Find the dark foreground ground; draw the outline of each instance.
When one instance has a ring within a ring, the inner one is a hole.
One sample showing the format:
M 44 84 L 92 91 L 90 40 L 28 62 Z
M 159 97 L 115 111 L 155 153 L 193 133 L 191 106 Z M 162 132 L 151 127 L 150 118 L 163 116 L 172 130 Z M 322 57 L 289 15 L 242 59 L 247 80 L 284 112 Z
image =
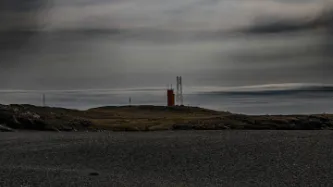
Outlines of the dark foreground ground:
M 73 133 L 29 132 L 1 133 L 0 140 L 0 186 L 27 186 L 31 187 L 40 186 L 179 186 L 315 186 L 331 186 L 333 182 L 333 131 L 175 131 L 164 131 L 162 132 L 133 132 Z

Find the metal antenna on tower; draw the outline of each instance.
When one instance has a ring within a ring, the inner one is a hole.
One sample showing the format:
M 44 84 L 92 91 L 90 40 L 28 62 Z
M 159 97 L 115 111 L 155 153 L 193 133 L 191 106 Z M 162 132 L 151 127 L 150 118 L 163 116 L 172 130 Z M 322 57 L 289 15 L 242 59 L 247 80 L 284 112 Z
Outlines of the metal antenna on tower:
M 180 75 L 180 97 L 181 107 L 183 104 L 183 89 L 182 78 Z
M 177 93 L 176 100 L 177 104 L 181 106 L 183 105 L 183 95 L 182 82 L 182 78 L 181 76 L 177 76 L 177 90 L 176 95 Z

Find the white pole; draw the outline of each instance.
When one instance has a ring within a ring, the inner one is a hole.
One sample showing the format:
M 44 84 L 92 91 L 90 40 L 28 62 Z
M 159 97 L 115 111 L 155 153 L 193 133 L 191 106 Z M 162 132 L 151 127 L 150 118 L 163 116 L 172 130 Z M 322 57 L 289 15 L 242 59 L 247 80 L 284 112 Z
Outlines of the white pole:
M 42 106 L 45 107 L 46 105 L 46 101 L 45 94 L 43 94 L 42 97 Z
M 183 104 L 183 87 L 182 82 L 182 78 L 180 75 L 179 79 L 180 85 L 180 102 L 182 106 Z

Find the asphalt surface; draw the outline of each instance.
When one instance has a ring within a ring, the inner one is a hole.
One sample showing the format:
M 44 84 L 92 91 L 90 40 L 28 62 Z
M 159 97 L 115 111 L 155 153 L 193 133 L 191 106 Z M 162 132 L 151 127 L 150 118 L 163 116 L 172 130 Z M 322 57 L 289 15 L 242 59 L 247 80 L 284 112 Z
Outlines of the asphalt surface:
M 168 132 L 138 132 L 68 133 L 24 132 L 6 133 L 0 133 L 0 186 L 28 187 L 43 186 L 179 186 L 327 186 L 333 186 L 333 131 L 186 131 Z

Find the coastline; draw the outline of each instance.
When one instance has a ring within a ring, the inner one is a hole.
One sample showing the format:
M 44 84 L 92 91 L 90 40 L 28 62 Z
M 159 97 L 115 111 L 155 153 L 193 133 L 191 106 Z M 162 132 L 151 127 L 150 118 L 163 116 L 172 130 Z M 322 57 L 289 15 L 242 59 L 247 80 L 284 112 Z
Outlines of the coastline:
M 149 131 L 176 130 L 328 130 L 333 129 L 333 115 L 329 114 L 297 115 L 250 115 L 236 114 L 205 109 L 197 107 L 179 106 L 172 107 L 143 105 L 139 106 L 109 106 L 89 109 L 87 110 L 78 110 L 61 108 L 43 107 L 28 105 L 0 105 L 0 131 L 19 131 L 23 130 L 42 131 L 54 131 L 58 132 L 71 131 Z

